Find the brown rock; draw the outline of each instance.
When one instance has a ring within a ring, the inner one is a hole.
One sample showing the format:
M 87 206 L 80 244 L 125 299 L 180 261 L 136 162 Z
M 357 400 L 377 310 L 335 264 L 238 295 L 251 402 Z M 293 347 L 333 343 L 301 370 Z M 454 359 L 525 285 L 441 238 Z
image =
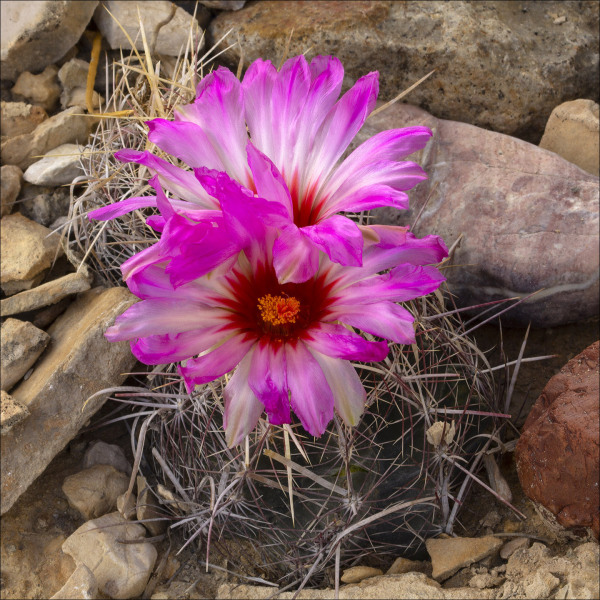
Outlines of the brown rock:
M 2 13 L 1 60 L 2 78 L 14 81 L 22 71 L 39 71 L 62 58 L 79 40 L 97 5 L 97 1 L 77 1 L 69 0 L 58 2 L 51 0 L 29 2 L 25 7 L 22 2 L 5 1 L 1 3 Z
M 246 65 L 258 58 L 269 59 L 278 66 L 292 31 L 288 57 L 308 51 L 309 56 L 333 54 L 343 61 L 348 80 L 353 81 L 373 70 L 380 71 L 381 99 L 389 100 L 435 69 L 435 73 L 409 95 L 409 100 L 440 118 L 466 122 L 538 143 L 549 115 L 557 104 L 575 98 L 598 98 L 598 2 L 584 2 L 579 4 L 559 2 L 527 3 L 497 1 L 479 2 L 455 1 L 451 3 L 440 1 L 345 1 L 313 2 L 283 0 L 249 3 L 239 12 L 222 12 L 211 22 L 209 30 L 214 41 L 233 29 L 227 41 L 233 45 L 225 55 L 236 65 L 243 50 Z M 566 16 L 565 22 L 558 26 L 547 15 L 554 10 Z
M 64 481 L 62 489 L 70 505 L 81 513 L 84 518 L 88 520 L 102 516 L 117 508 L 117 498 L 127 490 L 129 482 L 129 477 L 109 464 L 97 464 L 68 477 Z
M 85 146 L 92 128 L 95 122 L 95 118 L 81 114 L 85 109 L 75 106 L 59 113 L 41 123 L 33 132 L 10 138 L 2 142 L 1 149 L 1 159 L 4 164 L 18 165 L 23 171 L 37 160 L 39 156 L 43 155 L 63 144 L 70 143 L 78 143 Z
M 80 563 L 61 589 L 52 596 L 50 600 L 87 600 L 97 597 L 98 587 L 94 574 L 84 565 Z
M 35 75 L 27 71 L 20 74 L 12 90 L 13 96 L 18 99 L 22 98 L 33 104 L 38 105 L 47 111 L 51 111 L 56 107 L 61 91 L 57 78 L 58 68 L 54 65 L 48 65 L 40 75 Z
M 33 289 L 24 291 L 4 299 L 0 300 L 0 313 L 2 317 L 22 313 L 58 303 L 60 301 L 67 296 L 88 290 L 90 286 L 91 277 L 82 273 L 72 273 L 43 284 Z
M 121 599 L 133 598 L 141 595 L 149 579 L 157 557 L 157 551 L 151 543 L 143 542 L 145 531 L 141 525 L 128 522 L 116 511 L 94 520 L 86 522 L 65 541 L 62 547 L 64 552 L 72 556 L 77 563 L 86 565 L 92 572 L 98 584 L 98 590 L 112 598 Z M 119 540 L 128 541 L 140 541 L 140 543 L 119 543 Z
M 496 553 L 503 543 L 499 538 L 492 536 L 487 536 L 480 538 L 439 538 L 426 540 L 426 548 L 431 558 L 433 570 L 432 577 L 439 582 L 448 578 L 462 568 L 470 565 Z
M 5 294 L 14 293 L 22 290 L 16 288 L 26 289 L 29 282 L 49 268 L 55 258 L 63 254 L 59 235 L 53 233 L 48 229 L 24 217 L 18 213 L 2 217 L 0 230 L 2 253 L 0 257 L 1 267 L 0 283 Z M 14 284 L 9 287 L 5 284 Z
M 21 169 L 14 165 L 5 165 L 1 167 L 1 211 L 0 216 L 3 217 L 11 212 L 15 201 L 20 191 L 23 173 Z
M 524 491 L 533 500 L 540 503 L 556 516 L 559 523 L 565 527 L 591 527 L 597 539 L 599 534 L 599 507 L 598 488 L 600 455 L 599 446 L 599 356 L 600 342 L 596 342 L 567 363 L 548 383 L 529 414 L 516 448 L 515 456 L 519 478 Z
M 406 212 L 384 207 L 374 212 L 378 221 L 393 224 L 409 224 L 416 235 L 439 234 L 449 247 L 463 234 L 462 239 L 454 254 L 453 264 L 461 267 L 445 269 L 450 291 L 456 294 L 459 305 L 466 306 L 538 292 L 535 296 L 503 315 L 503 323 L 549 327 L 594 317 L 600 300 L 598 282 L 600 253 L 598 232 L 599 224 L 599 179 L 551 152 L 518 139 L 457 122 L 439 120 L 413 106 L 398 103 L 369 119 L 359 134 L 357 141 L 364 140 L 379 131 L 400 127 L 423 125 L 431 128 L 434 134 L 425 149 L 414 158 L 426 171 L 429 178 L 410 192 L 411 210 Z
M 137 300 L 124 288 L 96 288 L 82 294 L 48 330 L 52 345 L 37 365 L 31 377 L 13 390 L 12 396 L 30 409 L 31 416 L 11 429 L 4 438 L 1 447 L 1 471 L 2 513 L 8 510 L 19 496 L 46 467 L 52 459 L 78 432 L 81 427 L 105 402 L 107 394 L 90 397 L 100 390 L 120 384 L 135 363 L 128 343 L 108 343 L 103 333 L 125 309 Z
M 219 10 L 225 10 L 236 11 L 242 9 L 246 2 L 245 0 L 200 0 L 200 3 L 209 8 Z
M 151 536 L 157 536 L 165 532 L 167 527 L 167 520 L 154 520 L 165 516 L 154 497 L 150 492 L 145 477 L 137 475 L 137 489 L 138 493 L 136 506 L 138 519 L 146 528 L 149 532 Z
M 352 583 L 358 583 L 366 579 L 377 576 L 384 575 L 381 569 L 365 566 L 358 565 L 344 570 L 340 578 L 341 582 L 349 584 Z
M 5 391 L 1 389 L 0 394 L 0 434 L 5 435 L 13 426 L 27 418 L 30 413 L 26 406 L 16 400 Z
M 427 568 L 427 563 L 420 561 L 416 561 L 404 558 L 405 557 L 398 557 L 391 566 L 386 573 L 386 575 L 397 575 L 412 572 L 426 572 Z
M 541 141 L 540 147 L 554 152 L 592 174 L 598 176 L 600 171 L 599 130 L 599 105 L 592 100 L 578 99 L 561 104 L 554 109 L 549 118 Z
M 500 557 L 506 560 L 517 550 L 524 548 L 528 548 L 530 544 L 530 539 L 525 537 L 517 537 L 505 543 L 500 552 Z
M 0 378 L 2 390 L 8 391 L 23 377 L 48 345 L 50 338 L 47 333 L 35 327 L 31 323 L 9 318 L 1 324 Z
M 42 122 L 48 118 L 46 111 L 40 106 L 33 105 L 22 102 L 8 102 L 2 101 L 1 106 L 1 132 L 2 136 L 13 137 L 31 132 Z

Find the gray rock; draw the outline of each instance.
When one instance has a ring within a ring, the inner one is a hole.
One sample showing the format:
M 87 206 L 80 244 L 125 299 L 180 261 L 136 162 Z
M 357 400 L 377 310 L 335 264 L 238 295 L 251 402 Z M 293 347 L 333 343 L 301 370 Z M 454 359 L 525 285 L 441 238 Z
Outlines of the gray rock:
M 63 483 L 62 489 L 71 507 L 76 508 L 86 520 L 99 517 L 113 511 L 117 506 L 117 498 L 127 490 L 129 482 L 129 477 L 109 464 L 96 464 L 66 478 Z
M 100 440 L 91 443 L 85 453 L 83 460 L 83 468 L 86 469 L 96 465 L 110 465 L 119 471 L 127 475 L 131 475 L 132 468 L 123 451 L 120 447 L 114 444 L 109 444 Z
M 52 596 L 50 600 L 90 600 L 97 597 L 98 591 L 98 586 L 93 573 L 83 564 L 79 564 L 61 589 Z
M 60 1 L 47 0 L 28 3 L 25 10 L 22 2 L 6 0 L 1 3 L 1 49 L 0 54 L 2 78 L 14 81 L 22 71 L 41 71 L 47 66 L 62 58 L 71 47 L 79 40 L 97 5 L 97 1 Z
M 107 394 L 90 397 L 103 389 L 119 385 L 136 362 L 127 343 L 109 343 L 103 333 L 125 309 L 138 300 L 124 288 L 96 288 L 79 295 L 77 299 L 48 329 L 52 344 L 38 363 L 31 377 L 12 390 L 12 396 L 30 409 L 31 416 L 7 433 L 0 447 L 1 465 L 0 479 L 3 492 L 2 513 L 6 512 L 37 476 L 42 473 L 52 459 L 78 432 L 83 425 L 105 402 Z
M 486 536 L 479 538 L 466 538 L 454 537 L 430 539 L 426 540 L 426 547 L 431 559 L 433 570 L 433 578 L 439 582 L 447 579 L 463 567 L 470 565 L 496 553 L 503 544 L 501 539 L 491 536 Z
M 62 545 L 63 552 L 70 555 L 77 563 L 86 565 L 94 575 L 100 592 L 116 599 L 134 598 L 142 594 L 149 579 L 157 557 L 157 551 L 151 543 L 122 544 L 118 540 L 130 541 L 143 540 L 145 532 L 143 526 L 126 521 L 117 511 L 87 522 L 74 532 Z
M 237 11 L 244 7 L 246 0 L 200 0 L 200 3 L 207 7 L 207 8 L 219 10 Z
M 211 22 L 209 30 L 213 39 L 218 40 L 229 30 L 233 29 L 227 41 L 233 45 L 225 55 L 236 65 L 243 49 L 246 65 L 258 58 L 269 59 L 278 66 L 293 28 L 288 57 L 309 51 L 309 56 L 333 54 L 343 62 L 349 83 L 373 70 L 380 71 L 381 100 L 389 100 L 435 69 L 435 73 L 409 95 L 408 100 L 440 118 L 466 122 L 538 143 L 549 115 L 557 104 L 575 98 L 597 98 L 599 93 L 598 67 L 599 63 L 598 41 L 599 3 L 534 2 L 523 3 L 499 1 L 477 2 L 458 1 L 366 2 L 304 2 L 287 0 L 274 2 L 252 2 L 236 13 L 222 12 Z M 551 13 L 563 14 L 567 20 L 559 25 L 554 23 Z
M 0 434 L 4 435 L 9 432 L 13 426 L 27 418 L 30 413 L 26 406 L 17 401 L 5 391 L 1 389 L 0 394 Z
M 88 290 L 90 286 L 91 277 L 87 274 L 79 273 L 72 273 L 50 281 L 30 290 L 24 291 L 4 299 L 0 300 L 0 316 L 7 316 L 24 313 L 33 310 L 58 303 L 65 297 Z
M 77 177 L 83 174 L 83 170 L 81 166 L 81 158 L 84 153 L 80 147 L 74 144 L 64 144 L 47 153 L 44 157 L 31 165 L 27 169 L 24 173 L 24 179 L 30 183 L 37 185 L 58 186 L 69 184 Z
M 144 50 L 143 42 L 139 26 L 139 18 L 141 17 L 148 45 L 152 53 L 177 56 L 183 47 L 185 49 L 191 26 L 197 32 L 198 24 L 191 15 L 181 8 L 166 0 L 158 0 L 140 5 L 140 12 L 138 13 L 138 3 L 118 0 L 106 0 L 99 5 L 94 14 L 94 20 L 98 27 L 113 49 L 122 48 L 131 49 L 131 45 L 116 21 L 120 23 L 126 31 L 138 50 Z M 112 18 L 104 7 L 116 18 Z
M 375 213 L 377 221 L 395 224 L 409 224 L 416 235 L 439 234 L 449 247 L 463 234 L 451 267 L 444 271 L 450 290 L 456 295 L 459 305 L 466 306 L 539 292 L 527 301 L 504 314 L 502 318 L 505 323 L 551 327 L 596 316 L 599 301 L 598 178 L 550 152 L 521 140 L 458 122 L 439 120 L 412 105 L 397 104 L 371 118 L 359 133 L 358 142 L 381 130 L 423 124 L 433 129 L 434 135 L 424 150 L 415 157 L 430 177 L 410 192 L 411 210 L 378 209 Z
M 1 324 L 1 340 L 0 344 L 1 350 L 0 378 L 2 390 L 8 391 L 23 377 L 36 361 L 49 343 L 50 339 L 47 333 L 35 327 L 31 323 L 9 318 Z
M 63 144 L 70 143 L 86 144 L 92 128 L 97 121 L 92 117 L 83 115 L 84 107 L 76 106 L 61 112 L 41 123 L 33 132 L 10 138 L 2 142 L 1 149 L 1 159 L 4 164 L 18 165 L 23 170 L 38 160 L 38 156 L 43 155 Z
M 54 65 L 48 65 L 41 74 L 35 75 L 27 71 L 20 74 L 14 86 L 11 91 L 15 99 L 23 99 L 28 101 L 32 104 L 38 105 L 47 111 L 52 111 L 56 108 L 61 91 L 57 78 L 58 68 Z
M 554 109 L 548 120 L 541 142 L 540 147 L 554 152 L 592 174 L 598 176 L 600 159 L 599 144 L 599 105 L 591 99 L 579 99 L 561 104 Z
M 5 294 L 15 293 L 31 287 L 31 282 L 35 282 L 36 278 L 43 277 L 44 273 L 51 265 L 55 258 L 63 254 L 59 235 L 53 233 L 48 229 L 24 217 L 18 213 L 2 217 L 0 232 L 2 251 L 0 258 L 1 271 L 0 284 Z
M 52 225 L 58 218 L 67 217 L 70 203 L 69 193 L 67 189 L 63 188 L 59 188 L 50 193 L 44 192 L 31 196 L 25 197 L 19 200 L 19 212 L 28 218 L 54 231 L 56 228 Z M 26 192 L 21 195 L 25 196 Z
M 8 102 L 2 101 L 1 106 L 1 132 L 2 136 L 13 137 L 31 132 L 42 122 L 48 118 L 46 111 L 40 106 L 33 105 L 22 102 Z
M 5 165 L 0 168 L 1 194 L 1 218 L 11 213 L 15 201 L 21 189 L 21 182 L 23 174 L 20 168 L 14 165 Z
M 86 95 L 87 77 L 90 64 L 83 60 L 77 58 L 73 58 L 62 66 L 58 73 L 58 77 L 61 83 L 63 90 L 60 97 L 61 103 L 61 107 L 64 109 L 74 106 L 86 106 Z M 102 97 L 94 90 L 92 100 L 92 104 L 94 108 L 99 108 Z

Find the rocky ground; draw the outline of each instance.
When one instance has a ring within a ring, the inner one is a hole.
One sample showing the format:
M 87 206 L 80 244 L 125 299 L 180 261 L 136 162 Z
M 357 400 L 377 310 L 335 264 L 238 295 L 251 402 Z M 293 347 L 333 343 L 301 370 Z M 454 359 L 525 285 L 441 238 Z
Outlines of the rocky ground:
M 434 68 L 436 73 L 404 100 L 370 118 L 357 141 L 384 129 L 419 124 L 433 129 L 433 142 L 416 157 L 430 178 L 411 193 L 411 211 L 399 216 L 418 234 L 437 233 L 454 246 L 454 265 L 446 270 L 449 288 L 461 306 L 536 293 L 531 299 L 504 315 L 502 332 L 495 322 L 473 332 L 478 344 L 499 365 L 501 344 L 510 360 L 517 359 L 528 323 L 533 323 L 524 357 L 554 355 L 546 360 L 521 364 L 510 408 L 516 430 L 525 429 L 515 453 L 516 435 L 508 435 L 498 477 L 481 472 L 480 477 L 497 491 L 507 487 L 522 518 L 479 486 L 473 486 L 453 536 L 427 541 L 428 560 L 412 561 L 401 557 L 384 572 L 361 564 L 343 573 L 339 598 L 598 598 L 598 343 L 598 144 L 598 4 L 594 2 L 264 2 L 145 2 L 143 16 L 148 46 L 167 66 L 180 51 L 191 25 L 205 32 L 206 48 L 232 29 L 232 45 L 220 58 L 235 71 L 242 56 L 246 65 L 260 56 L 278 63 L 283 53 L 337 54 L 346 68 L 346 87 L 370 69 L 381 72 L 380 106 Z M 92 90 L 87 81 L 96 31 L 102 32 L 102 56 L 119 57 L 118 47 L 132 47 L 103 7 L 119 18 L 142 52 L 135 2 L 102 2 L 35 2 L 25 11 L 21 2 L 2 2 L 2 254 L 1 258 L 2 374 L 2 483 L 1 598 L 266 598 L 275 591 L 258 581 L 251 547 L 240 542 L 236 557 L 211 556 L 209 572 L 191 547 L 178 554 L 182 539 L 157 522 L 138 525 L 130 520 L 152 518 L 152 506 L 143 479 L 129 489 L 133 462 L 129 432 L 123 421 L 99 428 L 114 408 L 102 390 L 122 384 L 136 365 L 127 343 L 109 344 L 102 332 L 134 299 L 125 288 L 105 287 L 60 235 L 73 201 L 86 187 L 80 160 L 107 91 L 103 57 Z M 301 591 L 300 598 L 330 598 L 333 589 Z M 379 220 L 396 223 L 398 216 L 380 210 Z

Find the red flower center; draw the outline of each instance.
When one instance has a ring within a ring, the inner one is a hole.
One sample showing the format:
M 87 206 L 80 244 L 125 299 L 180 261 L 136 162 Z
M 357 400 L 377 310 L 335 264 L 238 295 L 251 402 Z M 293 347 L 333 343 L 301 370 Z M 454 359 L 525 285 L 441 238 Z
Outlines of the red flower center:
M 266 324 L 277 326 L 295 323 L 300 311 L 300 302 L 294 297 L 275 296 L 268 294 L 258 299 L 258 306 L 263 322 Z

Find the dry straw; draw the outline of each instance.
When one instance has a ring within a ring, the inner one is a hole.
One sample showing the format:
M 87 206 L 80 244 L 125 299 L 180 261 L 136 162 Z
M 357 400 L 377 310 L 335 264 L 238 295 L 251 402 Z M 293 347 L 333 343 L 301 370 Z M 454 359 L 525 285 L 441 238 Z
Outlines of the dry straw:
M 338 589 L 340 568 L 358 564 L 388 565 L 395 556 L 422 556 L 425 539 L 443 532 L 452 534 L 471 484 L 476 481 L 506 504 L 511 500 L 484 483 L 478 471 L 504 449 L 503 436 L 510 425 L 508 411 L 513 385 L 499 385 L 493 375 L 499 368 L 509 382 L 510 363 L 493 367 L 468 334 L 479 325 L 463 322 L 450 297 L 439 292 L 406 305 L 415 317 L 417 343 L 411 346 L 392 345 L 389 357 L 379 365 L 356 365 L 368 391 L 368 406 L 358 426 L 349 429 L 336 417 L 321 439 L 310 438 L 298 425 L 276 427 L 263 420 L 240 448 L 227 448 L 222 425 L 224 379 L 198 388 L 189 396 L 171 364 L 137 376 L 133 385 L 102 391 L 129 408 L 127 418 L 136 462 L 128 494 L 132 494 L 135 475 L 140 470 L 151 483 L 150 490 L 160 508 L 156 519 L 164 521 L 181 548 L 194 547 L 209 568 L 212 551 L 227 555 L 231 569 L 243 578 L 298 589 L 308 585 L 330 584 Z M 152 56 L 142 32 L 146 53 L 134 52 L 107 66 L 108 101 L 83 161 L 87 186 L 78 198 L 73 197 L 65 232 L 70 256 L 91 267 L 100 281 L 112 285 L 122 285 L 119 267 L 126 259 L 157 241 L 156 233 L 144 223 L 152 209 L 138 210 L 109 222 L 90 222 L 86 216 L 90 210 L 150 191 L 146 167 L 116 162 L 112 153 L 123 148 L 150 150 L 171 161 L 175 160 L 148 142 L 144 121 L 155 116 L 171 118 L 174 106 L 192 101 L 196 85 L 222 53 L 221 42 L 201 55 L 202 37 L 194 27 L 178 60 Z M 487 322 L 507 308 L 494 302 L 480 311 Z M 516 378 L 523 352 L 512 368 Z

